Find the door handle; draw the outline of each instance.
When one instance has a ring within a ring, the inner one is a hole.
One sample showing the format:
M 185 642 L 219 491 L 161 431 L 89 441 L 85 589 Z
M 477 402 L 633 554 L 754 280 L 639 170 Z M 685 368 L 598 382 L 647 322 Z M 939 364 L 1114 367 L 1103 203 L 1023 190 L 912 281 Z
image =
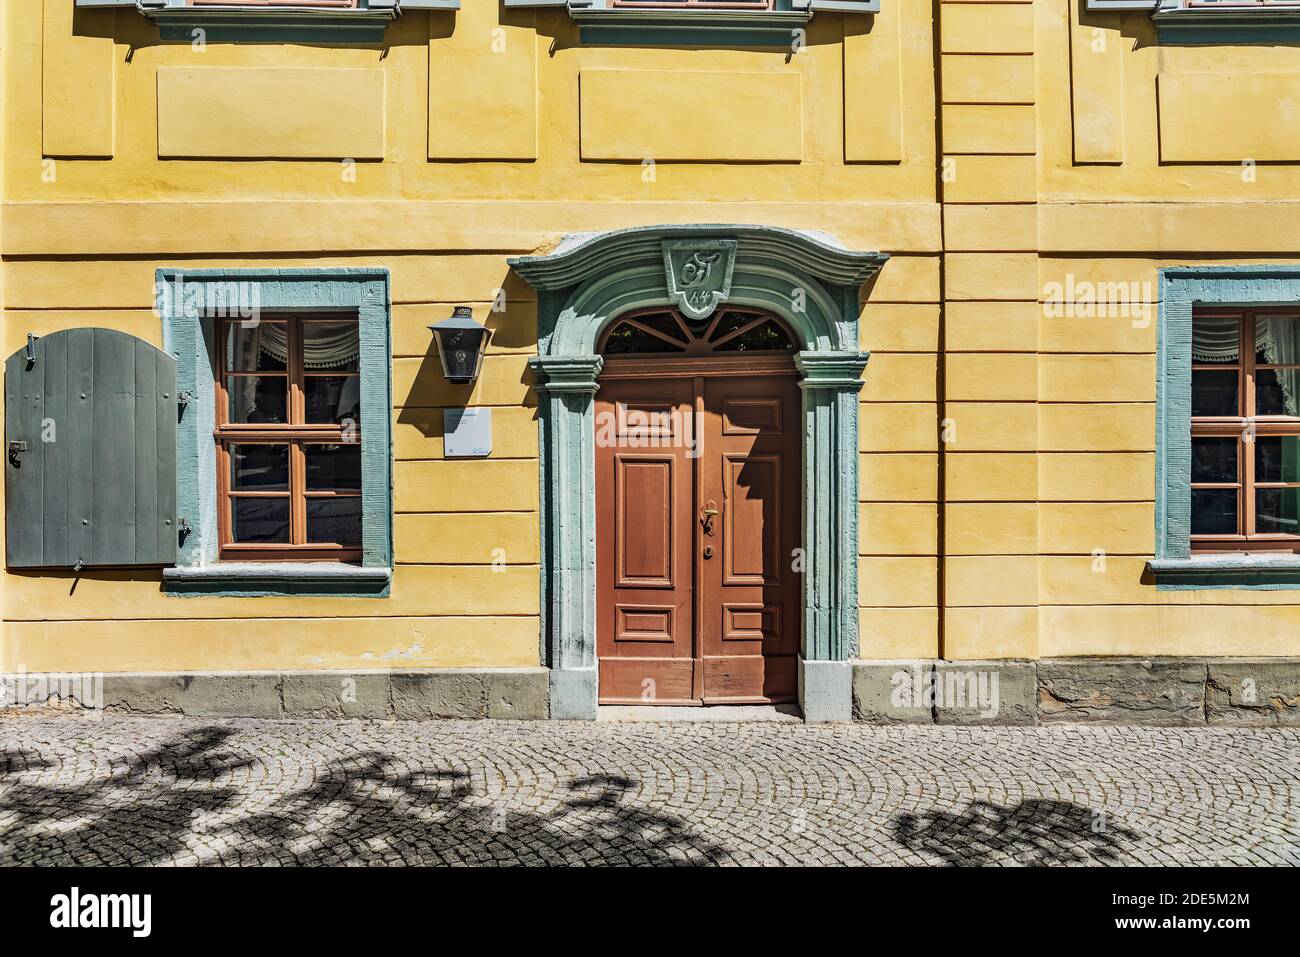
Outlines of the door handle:
M 720 510 L 716 507 L 714 502 L 710 500 L 701 511 L 700 516 L 701 525 L 705 534 L 710 535 L 714 534 L 713 520 L 716 515 L 720 514 Z

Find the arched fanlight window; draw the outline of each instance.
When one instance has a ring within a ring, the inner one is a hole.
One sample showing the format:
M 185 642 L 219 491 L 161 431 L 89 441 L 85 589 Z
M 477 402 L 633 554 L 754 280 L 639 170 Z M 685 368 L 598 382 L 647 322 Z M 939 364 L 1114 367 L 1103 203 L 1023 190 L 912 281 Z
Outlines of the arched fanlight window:
M 636 313 L 618 320 L 605 335 L 601 353 L 607 356 L 682 354 L 695 356 L 722 353 L 793 353 L 796 349 L 794 339 L 783 323 L 768 314 L 752 310 L 723 307 L 712 316 L 698 323 L 689 322 L 676 310 L 666 309 Z

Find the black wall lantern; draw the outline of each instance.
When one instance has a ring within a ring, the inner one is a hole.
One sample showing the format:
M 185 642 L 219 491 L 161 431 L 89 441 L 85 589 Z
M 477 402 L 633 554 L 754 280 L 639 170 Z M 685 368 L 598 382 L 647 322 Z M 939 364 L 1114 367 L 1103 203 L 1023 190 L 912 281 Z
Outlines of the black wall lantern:
M 491 336 L 491 331 L 473 320 L 471 307 L 466 306 L 455 306 L 451 318 L 429 326 L 437 343 L 444 374 L 448 381 L 454 383 L 472 383 L 478 377 L 486 347 Z

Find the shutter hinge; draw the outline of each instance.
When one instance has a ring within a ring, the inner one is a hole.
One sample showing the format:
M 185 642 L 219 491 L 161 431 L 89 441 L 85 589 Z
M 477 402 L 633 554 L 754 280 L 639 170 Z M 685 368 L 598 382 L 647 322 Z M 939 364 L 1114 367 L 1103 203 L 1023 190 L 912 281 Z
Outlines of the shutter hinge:
M 7 443 L 7 453 L 10 463 L 16 467 L 19 465 L 18 456 L 28 450 L 28 446 L 26 440 L 12 440 Z
M 34 351 L 34 343 L 39 337 L 28 332 L 25 359 L 29 369 L 34 365 L 36 358 Z
M 193 394 L 188 391 L 178 391 L 177 396 L 177 402 L 179 406 L 184 407 L 188 406 L 193 399 Z

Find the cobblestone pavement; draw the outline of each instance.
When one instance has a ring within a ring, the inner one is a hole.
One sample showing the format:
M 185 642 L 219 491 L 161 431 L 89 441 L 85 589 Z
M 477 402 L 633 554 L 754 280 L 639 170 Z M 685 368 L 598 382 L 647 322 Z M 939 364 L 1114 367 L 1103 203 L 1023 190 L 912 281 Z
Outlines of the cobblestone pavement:
M 1027 729 L 831 726 L 773 724 L 375 723 L 19 716 L 0 721 L 0 864 L 378 864 L 397 863 L 546 864 L 1300 864 L 1300 731 L 1069 727 Z

